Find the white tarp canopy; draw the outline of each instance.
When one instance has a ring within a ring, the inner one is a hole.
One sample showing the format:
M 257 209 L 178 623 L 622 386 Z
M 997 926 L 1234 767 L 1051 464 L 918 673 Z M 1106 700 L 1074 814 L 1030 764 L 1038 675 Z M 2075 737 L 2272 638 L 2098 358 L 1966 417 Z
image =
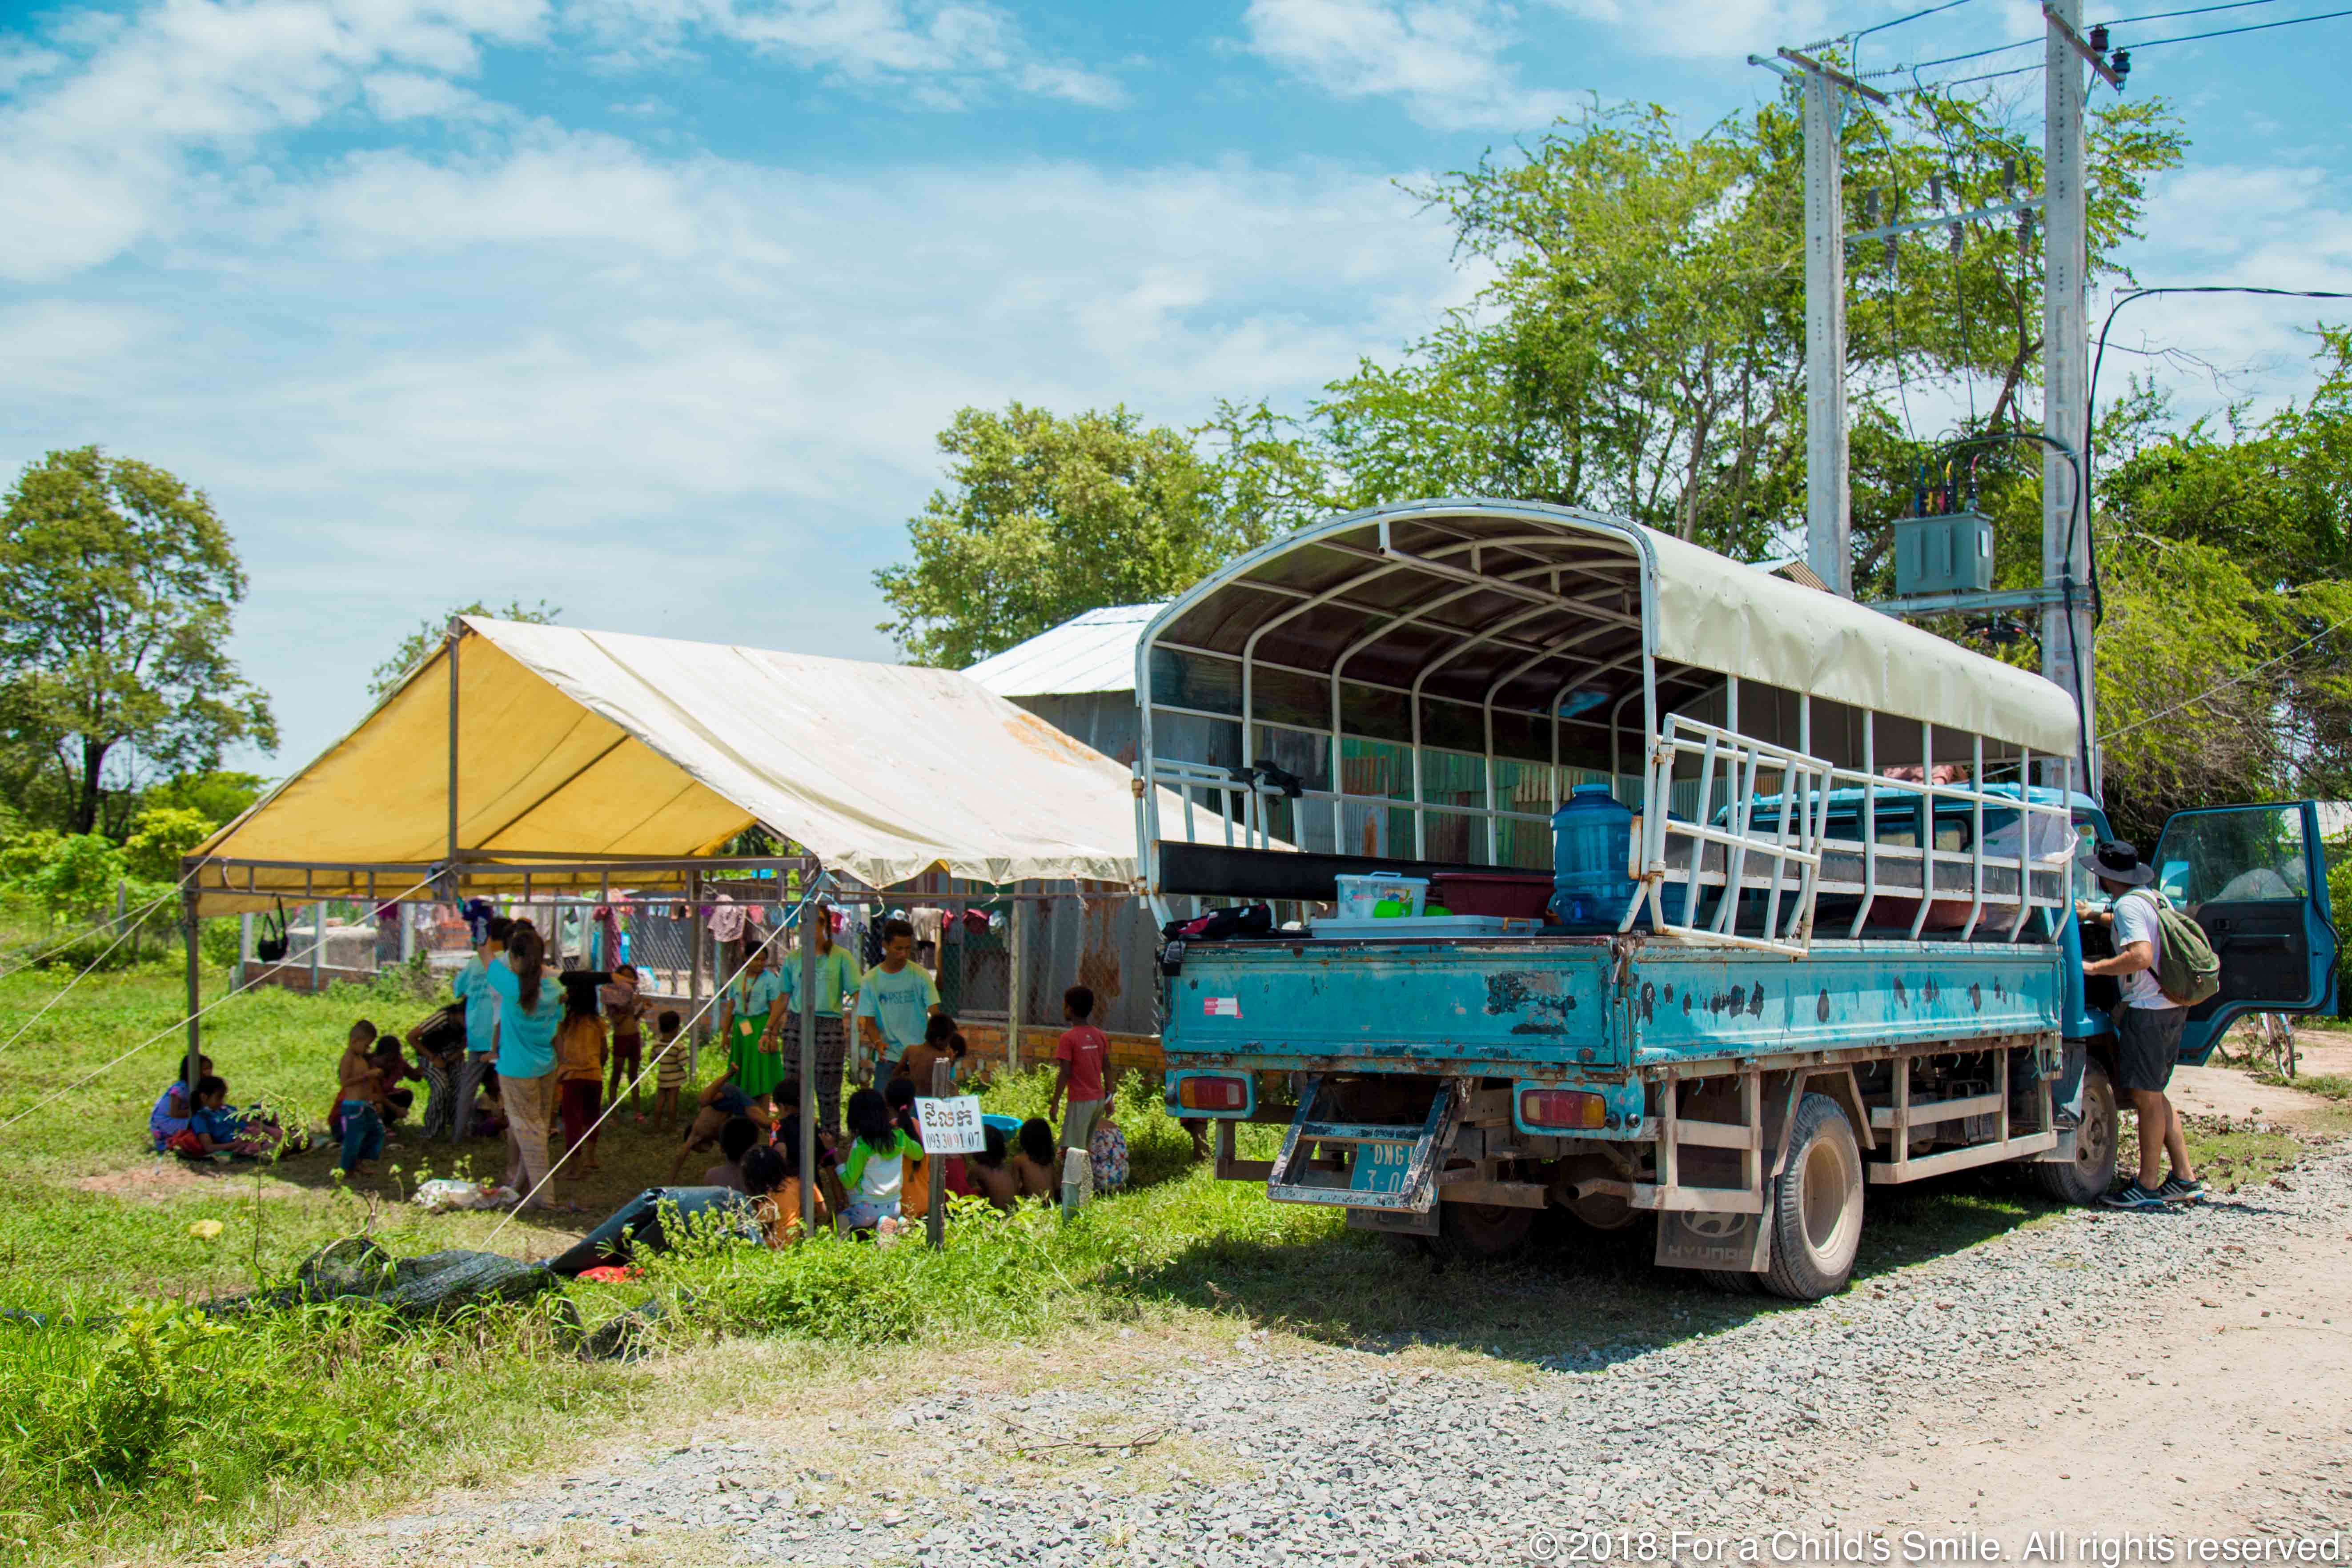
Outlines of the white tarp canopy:
M 830 869 L 882 888 L 931 870 L 996 883 L 1070 878 L 1130 883 L 1136 875 L 1133 784 L 1128 770 L 955 672 L 469 617 L 457 648 L 457 848 L 496 856 L 685 857 L 709 855 L 755 823 L 799 841 Z M 446 858 L 451 685 L 446 644 L 344 739 L 194 852 L 241 862 L 228 877 L 207 873 L 200 883 L 205 912 L 255 907 L 247 876 L 258 891 L 363 896 L 357 876 L 320 872 L 319 866 L 428 865 Z M 1181 803 L 1168 801 L 1164 819 L 1181 822 Z

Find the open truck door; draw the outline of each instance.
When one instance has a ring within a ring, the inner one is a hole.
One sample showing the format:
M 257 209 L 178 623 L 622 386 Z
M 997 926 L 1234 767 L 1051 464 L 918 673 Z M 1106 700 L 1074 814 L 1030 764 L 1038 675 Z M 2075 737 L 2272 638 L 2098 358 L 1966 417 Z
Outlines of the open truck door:
M 2201 1065 L 2231 1022 L 2248 1014 L 2333 1011 L 2336 999 L 2338 938 L 2329 905 L 2324 850 L 2312 802 L 2304 801 L 2195 809 L 2168 817 L 2154 860 L 2159 890 L 2201 926 L 2220 962 L 2220 991 L 2189 1012 L 2179 1047 L 2181 1061 Z

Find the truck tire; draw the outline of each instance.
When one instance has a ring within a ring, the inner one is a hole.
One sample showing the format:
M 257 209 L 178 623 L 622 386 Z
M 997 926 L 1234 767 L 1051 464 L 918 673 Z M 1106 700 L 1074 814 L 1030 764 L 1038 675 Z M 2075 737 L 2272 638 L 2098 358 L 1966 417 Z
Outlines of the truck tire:
M 1440 1262 L 1477 1261 L 1501 1258 L 1517 1249 L 1526 1239 L 1539 1211 L 1517 1206 L 1446 1202 L 1440 1205 L 1440 1231 L 1437 1237 L 1425 1239 L 1427 1251 Z
M 1701 1269 L 1696 1271 L 1702 1281 L 1711 1289 L 1727 1295 L 1750 1295 L 1756 1293 L 1759 1277 L 1752 1272 L 1717 1269 Z
M 2117 1104 L 2111 1079 L 2104 1067 L 2094 1059 L 2084 1065 L 2082 1120 L 2076 1131 L 2076 1154 L 2072 1162 L 2034 1162 L 2031 1167 L 2037 1184 L 2049 1196 L 2060 1202 L 2080 1205 L 2094 1204 L 2111 1186 L 2116 1171 L 2118 1127 Z
M 1767 1187 L 1765 1219 L 1773 1226 L 1769 1265 L 1762 1279 L 1766 1291 L 1788 1299 L 1811 1301 L 1837 1292 L 1848 1284 L 1857 1254 L 1864 1211 L 1864 1178 L 1859 1146 L 1843 1108 L 1828 1095 L 1808 1092 L 1801 1098 L 1790 1136 L 1787 1161 L 1782 1174 Z

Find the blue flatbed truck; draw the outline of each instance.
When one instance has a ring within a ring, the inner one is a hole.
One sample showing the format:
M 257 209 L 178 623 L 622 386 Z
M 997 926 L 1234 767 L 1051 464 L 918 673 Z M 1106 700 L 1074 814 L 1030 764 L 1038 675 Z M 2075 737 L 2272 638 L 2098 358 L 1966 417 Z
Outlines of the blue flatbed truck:
M 2113 983 L 2082 973 L 2108 939 L 2076 906 L 2103 897 L 2074 865 L 2079 846 L 2111 835 L 2098 804 L 2070 785 L 2080 772 L 2076 707 L 2060 689 L 1874 613 L 1608 517 L 1524 503 L 1450 500 L 1378 509 L 1307 529 L 1244 558 L 1166 607 L 1139 643 L 1138 821 L 1146 889 L 1172 926 L 1198 909 L 1264 900 L 1283 927 L 1246 940 L 1171 942 L 1162 961 L 1170 1109 L 1216 1123 L 1218 1174 L 1265 1183 L 1272 1199 L 1345 1207 L 1350 1224 L 1450 1256 L 1499 1253 L 1553 1205 L 1600 1231 L 1656 1219 L 1656 1261 L 1802 1300 L 1841 1289 L 1852 1271 L 1869 1186 L 2021 1161 L 2053 1196 L 2091 1202 L 2114 1177 Z M 2222 960 L 2222 993 L 2192 1011 L 2180 1055 L 2200 1063 L 2240 1015 L 2333 1009 L 2336 946 L 2314 808 L 2292 801 L 2179 814 L 2151 857 L 2162 890 L 2204 926 Z M 1572 928 L 1496 916 L 1337 924 L 1318 916 L 1342 875 L 1417 876 L 1474 888 L 1551 876 L 1550 808 L 1578 784 L 1601 781 L 1633 811 L 1619 909 Z M 1271 1162 L 1239 1158 L 1233 1129 L 1252 1121 L 1287 1127 Z M 1158 819 L 1173 798 L 1189 819 L 1180 838 Z

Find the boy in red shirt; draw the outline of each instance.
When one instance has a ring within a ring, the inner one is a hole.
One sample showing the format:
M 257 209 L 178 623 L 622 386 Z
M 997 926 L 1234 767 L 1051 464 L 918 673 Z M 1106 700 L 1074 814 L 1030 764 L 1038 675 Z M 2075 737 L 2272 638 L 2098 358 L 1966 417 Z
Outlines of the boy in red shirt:
M 1057 1080 L 1049 1099 L 1049 1117 L 1060 1115 L 1064 1099 L 1067 1096 L 1067 1115 L 1062 1118 L 1058 1150 L 1088 1149 L 1094 1122 L 1106 1095 L 1107 1037 L 1090 1022 L 1096 998 L 1088 986 L 1074 985 L 1064 994 L 1065 1021 L 1070 1026 L 1058 1039 L 1055 1055 L 1058 1067 Z

